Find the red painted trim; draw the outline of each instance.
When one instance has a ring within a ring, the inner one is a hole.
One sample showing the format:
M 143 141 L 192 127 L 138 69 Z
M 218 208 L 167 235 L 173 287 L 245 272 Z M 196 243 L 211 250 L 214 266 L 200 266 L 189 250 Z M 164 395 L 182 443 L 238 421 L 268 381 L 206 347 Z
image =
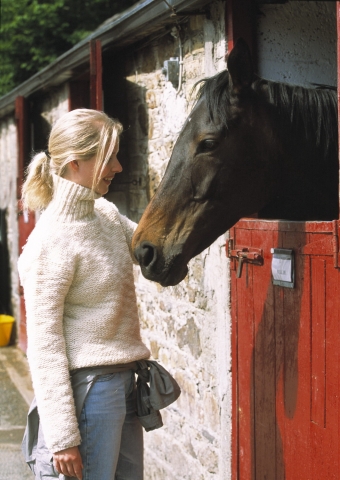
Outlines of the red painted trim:
M 231 51 L 234 45 L 234 28 L 233 19 L 234 21 L 233 12 L 233 8 L 234 0 L 227 0 L 226 3 L 226 9 L 225 26 L 226 30 L 227 46 L 227 53 Z
M 337 31 L 337 82 L 338 104 L 338 136 L 340 139 L 340 1 L 336 1 L 336 9 Z M 339 393 L 340 391 L 340 374 L 338 374 L 337 385 Z M 340 458 L 340 442 L 338 438 L 338 458 Z M 340 415 L 338 415 L 338 432 L 340 432 Z M 337 318 L 335 320 L 339 326 L 339 311 L 337 312 Z M 340 164 L 340 142 L 339 145 L 339 152 L 338 156 L 339 160 L 339 166 Z M 338 328 L 338 335 L 339 337 L 339 327 Z M 339 194 L 340 196 L 340 191 Z
M 228 52 L 230 52 L 238 38 L 242 37 L 247 43 L 252 53 L 254 53 L 254 34 L 253 5 L 252 0 L 226 0 L 225 19 L 225 24 L 227 43 Z
M 91 40 L 90 43 L 90 104 L 92 109 L 101 110 L 103 109 L 102 88 L 102 51 L 101 44 L 100 40 Z
M 239 478 L 239 410 L 238 406 L 239 402 L 238 400 L 239 396 L 238 387 L 238 333 L 237 310 L 237 292 L 232 287 L 234 286 L 237 290 L 237 286 L 236 282 L 232 282 L 230 286 L 231 290 L 231 305 L 232 333 L 231 337 L 232 339 L 232 414 L 232 471 L 232 479 L 235 480 Z M 229 232 L 231 242 L 234 243 L 235 235 L 235 226 Z M 230 260 L 231 272 L 231 277 L 235 272 L 235 260 Z
M 237 301 L 237 292 L 232 290 L 231 295 L 232 340 L 232 442 L 232 480 L 240 479 L 240 461 L 239 457 L 240 447 L 240 441 L 239 394 L 238 387 L 239 383 L 238 376 L 238 333 L 237 310 L 238 306 Z M 246 40 L 252 53 L 254 53 L 254 37 L 252 0 L 226 0 L 225 15 L 225 25 L 227 44 L 227 55 L 232 49 L 237 39 L 241 37 Z M 231 276 L 235 275 L 235 262 L 231 260 Z M 231 239 L 235 234 L 235 227 L 230 232 Z M 236 282 L 231 282 L 231 288 L 236 287 Z
M 17 96 L 15 103 L 15 117 L 17 129 L 17 149 L 18 153 L 17 158 L 18 165 L 17 176 L 17 199 L 21 199 L 21 188 L 24 178 L 25 162 L 27 159 L 29 148 L 29 140 L 27 108 L 27 104 L 26 99 L 22 96 Z
M 336 4 L 337 26 L 337 81 L 338 103 L 338 133 L 340 139 L 340 84 L 340 1 L 337 1 Z M 339 165 L 340 163 L 340 149 L 339 151 Z M 340 142 L 339 144 L 339 149 L 340 147 Z
M 19 242 L 18 247 L 20 255 L 29 235 L 33 229 L 35 224 L 35 217 L 34 212 L 31 212 L 28 218 L 24 217 L 22 209 L 21 199 L 21 190 L 24 179 L 25 169 L 29 161 L 30 141 L 30 136 L 28 106 L 27 100 L 22 96 L 17 96 L 15 103 L 15 116 L 17 131 L 17 187 L 17 200 Z M 20 303 L 20 325 L 17 325 L 17 337 L 19 347 L 25 352 L 27 348 L 26 317 L 25 305 L 22 288 L 19 289 Z

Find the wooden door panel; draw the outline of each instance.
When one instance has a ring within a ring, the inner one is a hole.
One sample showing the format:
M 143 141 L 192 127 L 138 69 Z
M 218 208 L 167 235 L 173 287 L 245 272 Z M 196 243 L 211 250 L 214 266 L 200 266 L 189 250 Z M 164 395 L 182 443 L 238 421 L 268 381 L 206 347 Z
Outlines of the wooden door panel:
M 283 307 L 285 320 L 285 356 L 283 365 L 282 386 L 285 409 L 278 416 L 280 426 L 284 432 L 283 438 L 284 450 L 283 454 L 285 478 L 310 478 L 310 465 L 309 461 L 310 453 L 309 435 L 310 413 L 310 306 L 309 300 L 311 295 L 309 282 L 305 283 L 302 279 L 309 276 L 309 267 L 304 264 L 304 259 L 296 255 L 296 284 L 294 290 L 282 289 L 286 300 Z M 293 245 L 291 241 L 284 246 Z
M 339 270 L 334 267 L 335 257 L 333 249 L 335 245 L 332 222 L 273 222 L 254 220 L 242 220 L 231 231 L 233 244 L 263 249 L 264 266 L 244 264 L 241 278 L 237 278 L 237 261 L 233 260 L 232 273 L 233 358 L 233 396 L 234 429 L 233 478 L 243 480 L 251 479 L 298 480 L 338 478 L 339 424 L 338 414 L 339 390 L 338 359 L 339 341 L 338 322 L 339 318 L 338 295 Z M 273 285 L 271 278 L 272 247 L 293 249 L 295 254 L 295 287 L 291 289 Z
M 277 243 L 277 232 L 269 231 L 265 237 L 256 229 L 251 236 L 257 248 L 262 248 L 265 268 L 261 266 L 249 266 L 253 272 L 254 317 L 256 334 L 253 355 L 253 367 L 254 381 L 252 387 L 254 391 L 254 416 L 254 431 L 255 473 L 263 478 L 277 478 L 276 469 L 277 448 L 278 444 L 276 440 L 277 432 L 276 424 L 275 405 L 276 374 L 277 364 L 275 356 L 275 325 L 272 313 L 274 306 L 274 292 L 270 285 L 270 269 L 265 267 L 269 264 L 270 248 Z

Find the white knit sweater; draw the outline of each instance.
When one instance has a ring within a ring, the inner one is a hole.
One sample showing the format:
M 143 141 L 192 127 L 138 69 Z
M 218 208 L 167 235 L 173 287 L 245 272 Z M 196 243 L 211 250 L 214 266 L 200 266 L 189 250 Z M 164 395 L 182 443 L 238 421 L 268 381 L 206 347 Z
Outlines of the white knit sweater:
M 132 255 L 130 247 L 135 224 L 120 214 L 113 204 L 102 198 L 94 200 L 91 190 L 54 175 L 54 198 L 42 215 L 30 236 L 19 259 L 18 266 L 26 304 L 28 347 L 27 353 L 40 417 L 47 446 L 53 453 L 81 443 L 69 375 L 70 370 L 82 367 L 119 364 L 149 358 L 150 352 L 141 340 L 134 284 Z

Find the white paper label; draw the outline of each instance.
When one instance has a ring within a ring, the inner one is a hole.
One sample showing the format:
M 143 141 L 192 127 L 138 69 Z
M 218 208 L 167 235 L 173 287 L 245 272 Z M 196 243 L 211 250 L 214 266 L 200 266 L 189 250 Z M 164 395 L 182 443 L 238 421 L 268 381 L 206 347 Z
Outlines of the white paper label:
M 274 254 L 272 261 L 272 273 L 274 280 L 289 282 L 292 282 L 292 259 L 289 255 L 285 255 L 275 256 Z

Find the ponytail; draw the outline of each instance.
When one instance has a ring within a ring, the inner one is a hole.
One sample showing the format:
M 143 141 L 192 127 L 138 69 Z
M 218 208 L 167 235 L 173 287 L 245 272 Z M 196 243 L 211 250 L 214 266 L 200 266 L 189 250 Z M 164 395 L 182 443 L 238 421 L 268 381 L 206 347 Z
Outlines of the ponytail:
M 22 201 L 24 209 L 35 210 L 40 210 L 45 209 L 52 199 L 53 193 L 53 181 L 50 168 L 50 158 L 47 152 L 40 152 L 33 157 L 27 169 L 27 176 L 22 188 Z

